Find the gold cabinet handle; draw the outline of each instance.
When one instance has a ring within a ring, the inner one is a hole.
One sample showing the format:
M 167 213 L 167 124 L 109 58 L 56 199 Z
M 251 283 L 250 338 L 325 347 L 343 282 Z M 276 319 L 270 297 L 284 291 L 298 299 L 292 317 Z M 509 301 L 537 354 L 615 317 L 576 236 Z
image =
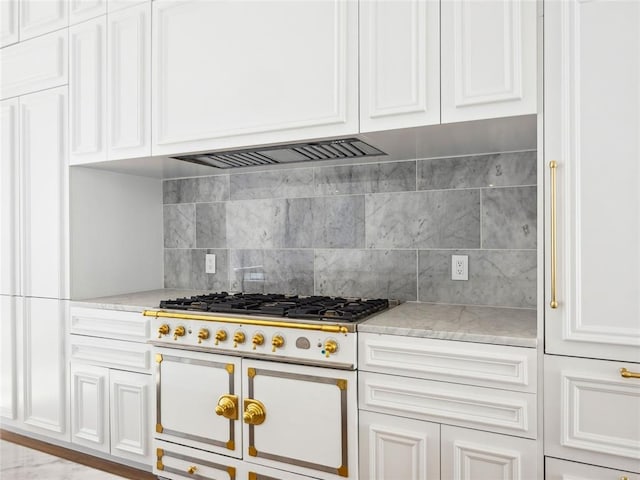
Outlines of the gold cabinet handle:
M 252 399 L 244 399 L 244 411 L 243 418 L 244 422 L 250 425 L 260 425 L 265 421 L 266 417 L 266 409 L 264 405 L 260 401 Z
M 235 395 L 225 394 L 218 399 L 218 403 L 215 408 L 216 415 L 232 420 L 238 420 L 238 411 L 237 407 L 238 403 L 238 397 Z
M 625 368 L 621 368 L 620 371 L 620 375 L 624 378 L 640 378 L 640 373 L 630 371 Z
M 555 310 L 558 306 L 557 295 L 557 162 L 553 159 L 549 164 L 550 174 L 551 213 L 550 232 L 551 238 L 551 296 L 550 307 Z
M 187 469 L 187 473 L 192 474 L 193 474 L 197 471 L 197 467 L 195 466 L 191 466 Z

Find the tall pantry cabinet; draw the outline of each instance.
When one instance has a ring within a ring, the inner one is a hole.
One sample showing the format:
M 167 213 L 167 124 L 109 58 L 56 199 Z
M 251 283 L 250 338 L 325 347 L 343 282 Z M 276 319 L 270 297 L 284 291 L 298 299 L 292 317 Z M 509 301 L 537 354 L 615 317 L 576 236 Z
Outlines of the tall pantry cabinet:
M 546 206 L 545 393 L 545 447 L 547 478 L 558 479 L 570 474 L 578 478 L 639 478 L 640 465 L 640 190 L 640 3 L 632 0 L 615 2 L 570 0 L 545 2 L 545 124 Z

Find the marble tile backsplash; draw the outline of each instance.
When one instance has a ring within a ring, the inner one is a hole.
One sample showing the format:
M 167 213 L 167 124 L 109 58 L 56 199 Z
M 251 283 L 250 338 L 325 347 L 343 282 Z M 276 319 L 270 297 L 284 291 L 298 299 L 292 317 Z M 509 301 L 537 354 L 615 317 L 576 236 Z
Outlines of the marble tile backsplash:
M 536 308 L 536 151 L 521 152 L 345 166 L 314 167 L 167 180 L 163 182 L 164 211 L 165 287 L 254 292 L 273 292 L 390 298 L 409 301 Z M 469 281 L 451 281 L 451 254 L 469 254 Z M 217 254 L 216 274 L 205 273 L 205 254 Z

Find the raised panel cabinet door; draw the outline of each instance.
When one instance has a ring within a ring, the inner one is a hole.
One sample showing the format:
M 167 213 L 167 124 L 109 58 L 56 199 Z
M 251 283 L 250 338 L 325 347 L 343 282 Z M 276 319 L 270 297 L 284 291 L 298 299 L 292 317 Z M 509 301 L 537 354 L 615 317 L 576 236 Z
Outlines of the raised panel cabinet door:
M 68 10 L 68 0 L 19 0 L 20 7 L 19 16 L 20 24 L 19 37 L 21 41 L 66 27 L 69 25 Z
M 17 341 L 16 332 L 17 326 L 18 304 L 22 301 L 21 297 L 0 295 L 0 331 L 2 331 L 0 338 L 0 415 L 3 419 L 16 420 L 18 415 L 17 394 L 17 354 L 16 349 Z
M 73 26 L 69 30 L 69 64 L 70 68 L 69 83 L 69 135 L 70 141 L 69 152 L 71 165 L 107 160 L 106 135 L 107 127 L 106 123 L 107 75 L 107 32 L 106 15 L 92 20 Z
M 393 479 L 412 480 L 440 480 L 440 425 L 432 423 L 369 412 L 361 410 L 359 414 L 359 420 L 360 478 L 371 480 L 389 480 Z
M 358 132 L 357 53 L 357 2 L 345 0 L 326 1 L 292 0 L 230 2 L 217 0 L 208 2 L 161 0 L 153 2 L 153 148 L 154 155 L 336 135 L 354 134 Z
M 614 470 L 581 463 L 572 462 L 549 457 L 545 457 L 545 480 L 620 480 L 624 479 L 629 480 L 640 480 L 640 475 L 624 471 Z
M 69 0 L 69 20 L 70 26 L 107 13 L 107 0 Z
M 110 160 L 115 159 L 149 156 L 151 152 L 151 3 L 147 2 L 140 5 L 113 13 L 108 15 L 107 77 L 108 121 L 107 155 Z
M 19 5 L 18 0 L 3 0 L 0 4 L 0 47 L 4 47 L 18 42 L 19 37 L 18 22 L 18 15 Z
M 1 127 L 0 158 L 0 295 L 20 295 L 21 291 L 20 280 L 20 242 L 19 163 L 19 123 L 18 119 L 19 111 L 19 103 L 17 98 L 0 102 L 0 123 Z
M 539 478 L 537 472 L 537 441 L 444 425 L 441 428 L 441 479 L 463 480 L 470 479 L 535 480 Z
M 70 441 L 68 422 L 68 410 L 69 406 L 65 346 L 66 341 L 65 324 L 68 307 L 68 301 L 40 298 L 24 298 L 24 307 L 23 324 L 21 334 L 22 342 L 22 371 L 23 423 L 20 427 L 38 434 L 65 441 Z
M 22 272 L 23 292 L 25 296 L 52 298 L 68 298 L 68 174 L 67 151 L 67 87 L 60 87 L 20 97 L 20 150 L 22 174 L 22 192 L 23 232 L 22 239 L 23 267 Z
M 440 122 L 440 2 L 417 0 L 403 0 L 397 1 L 373 0 L 360 3 L 360 128 L 362 132 L 436 124 Z
M 80 445 L 106 453 L 109 453 L 109 375 L 108 368 L 87 365 L 79 363 L 70 363 L 71 398 L 71 442 Z
M 640 31 L 640 2 L 632 1 L 572 1 L 549 2 L 545 6 L 545 184 L 545 229 L 547 233 L 545 248 L 545 347 L 547 353 L 635 362 L 640 362 L 640 179 Z M 556 162 L 557 186 L 550 182 L 552 160 Z M 555 299 L 556 309 L 550 305 Z
M 441 3 L 442 15 L 441 19 L 442 65 L 442 123 L 448 123 L 537 113 L 536 2 L 527 0 L 449 0 Z

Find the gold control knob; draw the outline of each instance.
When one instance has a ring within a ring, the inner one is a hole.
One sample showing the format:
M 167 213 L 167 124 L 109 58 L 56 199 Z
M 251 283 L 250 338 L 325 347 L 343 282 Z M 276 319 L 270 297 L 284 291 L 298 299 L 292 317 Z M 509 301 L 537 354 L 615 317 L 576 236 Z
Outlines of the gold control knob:
M 244 422 L 250 425 L 260 425 L 265 421 L 266 417 L 266 410 L 264 405 L 260 402 L 256 400 L 252 399 L 245 399 L 244 404 L 244 409 L 243 418 Z
M 261 333 L 257 333 L 253 335 L 252 340 L 253 346 L 253 350 L 256 350 L 256 347 L 264 344 L 264 337 Z
M 185 335 L 185 328 L 182 326 L 178 326 L 174 331 L 174 340 L 177 340 L 177 338 Z
M 329 358 L 331 354 L 334 354 L 338 349 L 338 345 L 336 341 L 332 340 L 327 340 L 325 343 L 324 347 L 326 358 Z
M 193 474 L 197 471 L 197 467 L 195 466 L 191 466 L 187 469 L 187 473 L 189 474 Z
M 170 328 L 169 325 L 165 324 L 162 324 L 158 329 L 158 338 L 160 338 L 164 335 L 166 335 L 170 332 Z
M 272 339 L 272 352 L 276 352 L 276 348 L 281 348 L 284 344 L 285 343 L 284 338 L 280 335 L 274 335 Z
M 216 332 L 215 339 L 215 345 L 218 345 L 220 341 L 225 341 L 227 338 L 227 333 L 226 331 L 221 329 Z
M 239 331 L 235 333 L 233 338 L 234 344 L 234 348 L 235 348 L 239 345 L 237 344 L 241 344 L 245 342 L 245 335 L 243 332 Z
M 202 343 L 202 340 L 205 340 L 209 338 L 209 330 L 203 328 L 199 330 L 198 335 L 198 343 Z
M 225 394 L 219 398 L 217 406 L 215 407 L 215 411 L 216 415 L 221 416 L 228 419 L 234 420 L 238 420 L 237 400 L 237 396 L 233 395 Z

